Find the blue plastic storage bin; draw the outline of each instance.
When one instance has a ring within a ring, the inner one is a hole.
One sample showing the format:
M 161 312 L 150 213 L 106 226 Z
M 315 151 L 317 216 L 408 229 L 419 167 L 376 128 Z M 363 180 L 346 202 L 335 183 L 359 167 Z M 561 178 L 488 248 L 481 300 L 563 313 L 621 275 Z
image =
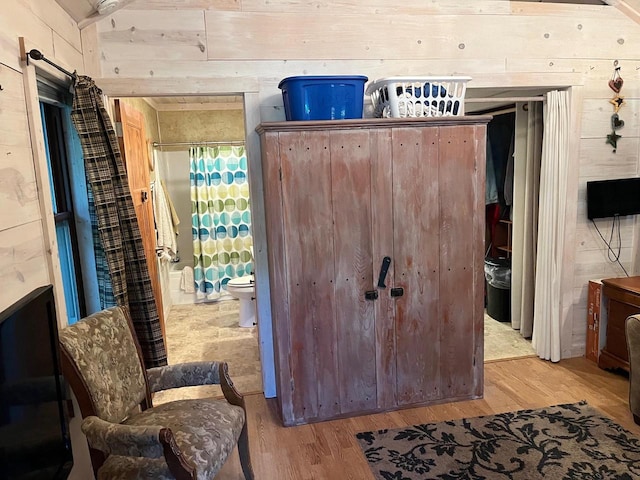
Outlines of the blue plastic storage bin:
M 278 86 L 282 91 L 286 117 L 287 120 L 325 120 L 362 118 L 363 110 L 364 86 L 368 79 L 366 76 L 296 76 L 283 79 Z

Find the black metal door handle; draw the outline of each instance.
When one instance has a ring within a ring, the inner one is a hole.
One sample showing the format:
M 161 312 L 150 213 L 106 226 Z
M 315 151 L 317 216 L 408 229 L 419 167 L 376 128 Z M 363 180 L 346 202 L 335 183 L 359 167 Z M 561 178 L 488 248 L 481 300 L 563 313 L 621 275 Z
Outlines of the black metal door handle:
M 394 297 L 398 297 L 403 296 L 404 292 L 404 290 L 402 287 L 398 287 L 396 288 L 392 288 L 391 291 L 391 296 Z
M 391 261 L 391 259 L 389 256 L 385 256 L 382 261 L 382 262 L 379 275 L 378 284 L 377 283 L 378 288 L 386 288 L 385 281 Z
M 366 291 L 365 294 L 365 298 L 366 300 L 370 300 L 372 301 L 377 299 L 378 297 L 378 293 L 376 290 L 372 290 L 370 291 Z

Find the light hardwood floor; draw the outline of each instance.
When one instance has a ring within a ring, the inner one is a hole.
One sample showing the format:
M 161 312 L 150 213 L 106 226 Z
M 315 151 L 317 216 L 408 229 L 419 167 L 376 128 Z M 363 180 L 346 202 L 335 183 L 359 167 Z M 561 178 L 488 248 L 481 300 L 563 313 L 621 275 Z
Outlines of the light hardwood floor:
M 282 428 L 271 402 L 259 394 L 246 396 L 252 462 L 257 480 L 345 480 L 349 479 L 374 480 L 354 437 L 357 432 L 490 414 L 585 400 L 604 414 L 639 436 L 640 428 L 634 424 L 628 408 L 628 380 L 625 376 L 600 370 L 595 364 L 583 358 L 570 359 L 554 364 L 535 358 L 524 358 L 485 364 L 485 393 L 483 399 L 363 416 L 296 427 Z M 235 452 L 215 480 L 243 480 Z

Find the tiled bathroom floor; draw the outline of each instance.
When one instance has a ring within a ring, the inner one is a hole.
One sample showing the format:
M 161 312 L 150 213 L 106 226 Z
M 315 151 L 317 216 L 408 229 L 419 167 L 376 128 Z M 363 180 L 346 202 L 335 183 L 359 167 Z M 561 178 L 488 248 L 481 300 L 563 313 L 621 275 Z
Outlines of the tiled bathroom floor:
M 484 349 L 484 362 L 535 355 L 535 351 L 531 345 L 531 341 L 523 338 L 518 331 L 512 329 L 510 323 L 504 323 L 493 319 L 485 313 L 484 322 L 484 338 L 485 342 Z
M 169 364 L 207 360 L 226 361 L 229 365 L 230 376 L 239 392 L 243 394 L 262 392 L 261 372 L 258 347 L 257 327 L 245 328 L 238 327 L 239 305 L 238 300 L 225 300 L 214 303 L 205 303 L 185 305 L 173 305 L 165 320 L 168 360 Z M 221 397 L 222 393 L 219 386 L 203 386 L 201 387 L 189 387 L 159 392 L 154 395 L 154 403 L 161 403 L 178 399 L 210 396 Z

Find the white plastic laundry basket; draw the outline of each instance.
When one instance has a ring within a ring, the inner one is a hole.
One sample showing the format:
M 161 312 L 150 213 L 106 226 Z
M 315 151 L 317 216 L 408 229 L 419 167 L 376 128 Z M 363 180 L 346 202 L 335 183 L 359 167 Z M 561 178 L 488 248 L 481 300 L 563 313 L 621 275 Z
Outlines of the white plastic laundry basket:
M 464 99 L 467 83 L 472 77 L 451 76 L 429 77 L 392 77 L 376 80 L 367 87 L 366 93 L 370 95 L 374 109 L 374 116 L 379 117 L 403 118 L 410 117 L 426 117 L 459 116 L 464 115 Z

